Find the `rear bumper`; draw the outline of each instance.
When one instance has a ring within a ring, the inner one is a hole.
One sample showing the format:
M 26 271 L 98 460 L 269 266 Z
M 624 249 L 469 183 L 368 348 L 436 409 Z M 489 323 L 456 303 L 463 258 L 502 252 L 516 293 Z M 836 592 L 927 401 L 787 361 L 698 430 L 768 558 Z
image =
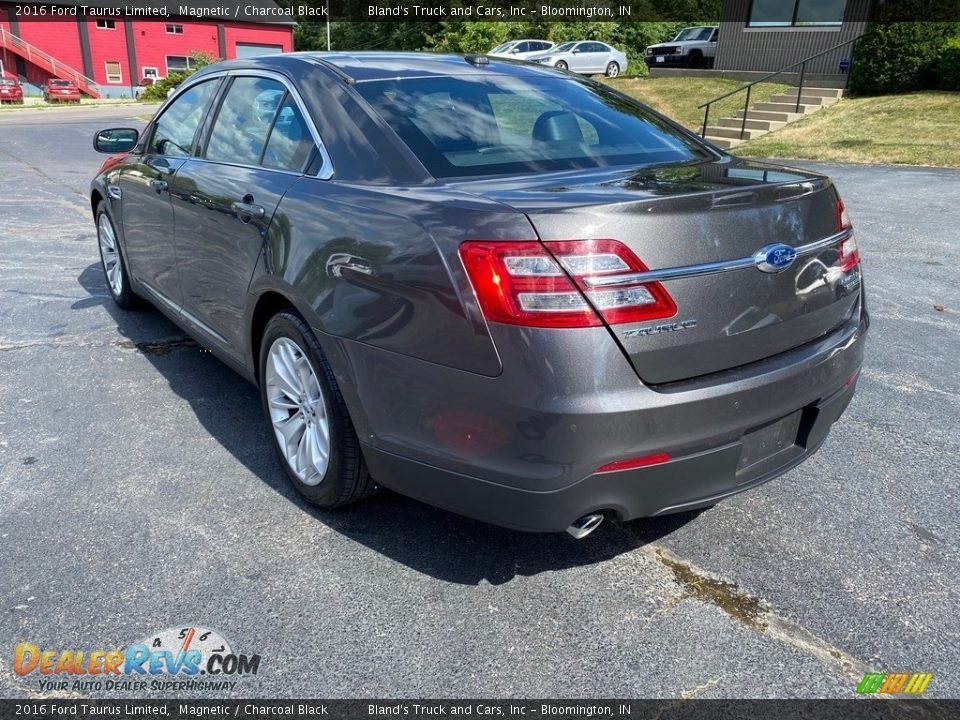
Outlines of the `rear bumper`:
M 822 401 L 805 407 L 797 444 L 778 454 L 773 463 L 745 475 L 736 471 L 742 448 L 738 441 L 651 467 L 592 475 L 560 490 L 540 492 L 510 487 L 455 473 L 365 446 L 364 455 L 373 476 L 399 492 L 460 514 L 518 530 L 541 532 L 562 531 L 584 514 L 601 511 L 621 521 L 685 511 L 707 506 L 776 478 L 802 462 L 819 449 L 834 422 L 839 418 L 853 396 L 855 384 L 850 384 Z
M 371 472 L 380 484 L 408 496 L 483 521 L 527 531 L 561 531 L 584 514 L 601 510 L 623 521 L 704 506 L 777 477 L 815 452 L 851 399 L 856 383 L 849 382 L 862 365 L 864 338 L 870 321 L 862 304 L 844 325 L 812 342 L 766 360 L 703 377 L 656 387 L 642 385 L 620 349 L 598 328 L 581 334 L 584 343 L 552 345 L 563 334 L 553 331 L 503 332 L 495 325 L 490 326 L 503 361 L 503 375 L 493 378 L 466 373 L 345 341 L 322 344 L 337 358 L 338 376 Z M 798 411 L 802 412 L 794 443 L 771 458 L 739 470 L 744 435 Z M 666 452 L 672 456 L 670 462 L 638 469 L 598 474 L 594 470 L 608 463 Z

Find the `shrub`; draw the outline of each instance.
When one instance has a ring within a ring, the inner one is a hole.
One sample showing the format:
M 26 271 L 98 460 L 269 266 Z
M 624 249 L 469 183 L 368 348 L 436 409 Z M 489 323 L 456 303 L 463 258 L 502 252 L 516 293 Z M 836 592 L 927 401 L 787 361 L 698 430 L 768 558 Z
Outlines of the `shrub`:
M 867 95 L 909 92 L 937 87 L 937 73 L 939 58 L 949 40 L 959 32 L 960 24 L 943 22 L 879 22 L 871 25 L 867 33 L 857 46 L 854 65 L 851 71 L 850 88 L 854 94 Z
M 218 60 L 208 53 L 201 51 L 190 52 L 191 66 L 186 72 L 174 72 L 145 89 L 139 98 L 144 101 L 164 101 L 172 89 L 176 88 L 188 77 L 198 70 Z
M 954 91 L 960 91 L 960 36 L 953 38 L 946 43 L 941 50 L 937 66 L 937 78 L 940 89 Z

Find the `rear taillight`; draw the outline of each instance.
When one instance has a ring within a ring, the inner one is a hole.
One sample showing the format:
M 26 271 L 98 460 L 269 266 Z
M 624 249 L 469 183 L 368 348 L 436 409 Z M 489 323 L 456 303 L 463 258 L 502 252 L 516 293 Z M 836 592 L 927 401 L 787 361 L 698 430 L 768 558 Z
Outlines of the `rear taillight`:
M 855 237 L 851 236 L 840 243 L 839 247 L 840 261 L 840 267 L 843 272 L 848 272 L 857 266 L 860 262 L 860 255 Z
M 673 316 L 678 308 L 661 283 L 625 283 L 597 289 L 588 288 L 583 281 L 585 277 L 599 277 L 625 273 L 646 272 L 647 268 L 628 247 L 616 240 L 579 240 L 541 243 L 537 241 L 509 242 L 468 241 L 461 245 L 460 254 L 485 317 L 490 321 L 537 327 L 587 327 L 601 325 L 601 319 L 611 324 L 645 321 Z
M 852 224 L 842 199 L 838 197 L 837 202 L 837 211 L 839 231 L 850 230 L 851 232 L 850 236 L 839 244 L 840 265 L 841 269 L 844 273 L 850 271 L 860 263 L 860 255 L 856 241 L 852 233 Z

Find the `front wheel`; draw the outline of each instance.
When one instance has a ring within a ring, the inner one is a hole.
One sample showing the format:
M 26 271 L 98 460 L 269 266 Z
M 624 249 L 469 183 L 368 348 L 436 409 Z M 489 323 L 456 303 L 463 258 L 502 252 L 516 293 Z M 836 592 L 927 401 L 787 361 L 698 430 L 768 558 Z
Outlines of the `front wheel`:
M 141 300 L 133 291 L 130 284 L 125 262 L 115 228 L 105 207 L 101 204 L 97 212 L 97 235 L 102 267 L 111 297 L 118 306 L 125 309 L 134 309 L 140 306 Z
M 611 61 L 606 68 L 605 75 L 610 78 L 613 78 L 618 76 L 620 72 L 620 67 L 617 62 Z
M 281 464 L 297 491 L 312 504 L 324 508 L 336 508 L 355 502 L 371 494 L 375 488 L 361 455 L 359 441 L 333 373 L 313 332 L 300 316 L 290 312 L 281 312 L 273 317 L 266 326 L 260 351 L 259 376 L 263 407 L 274 434 Z
M 568 68 L 568 64 L 564 61 L 561 60 L 556 62 L 554 67 L 557 69 L 562 70 L 567 70 Z

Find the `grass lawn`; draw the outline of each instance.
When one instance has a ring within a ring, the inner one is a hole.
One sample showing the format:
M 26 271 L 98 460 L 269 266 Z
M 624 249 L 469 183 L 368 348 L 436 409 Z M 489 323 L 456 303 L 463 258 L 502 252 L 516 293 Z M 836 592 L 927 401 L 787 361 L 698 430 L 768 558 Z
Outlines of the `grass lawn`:
M 801 159 L 841 162 L 902 164 L 960 167 L 960 92 L 923 92 L 913 94 L 867 98 L 851 98 L 734 149 L 735 154 L 755 157 Z
M 696 108 L 701 103 L 742 86 L 743 82 L 735 80 L 691 77 L 687 78 L 666 77 L 662 78 L 626 78 L 603 81 L 612 87 L 636 99 L 699 133 L 703 120 L 703 110 Z M 710 111 L 710 124 L 723 117 L 734 117 L 745 101 L 745 92 L 714 104 Z M 774 83 L 764 83 L 754 87 L 751 93 L 751 103 L 766 101 L 771 95 L 785 92 L 788 86 Z

